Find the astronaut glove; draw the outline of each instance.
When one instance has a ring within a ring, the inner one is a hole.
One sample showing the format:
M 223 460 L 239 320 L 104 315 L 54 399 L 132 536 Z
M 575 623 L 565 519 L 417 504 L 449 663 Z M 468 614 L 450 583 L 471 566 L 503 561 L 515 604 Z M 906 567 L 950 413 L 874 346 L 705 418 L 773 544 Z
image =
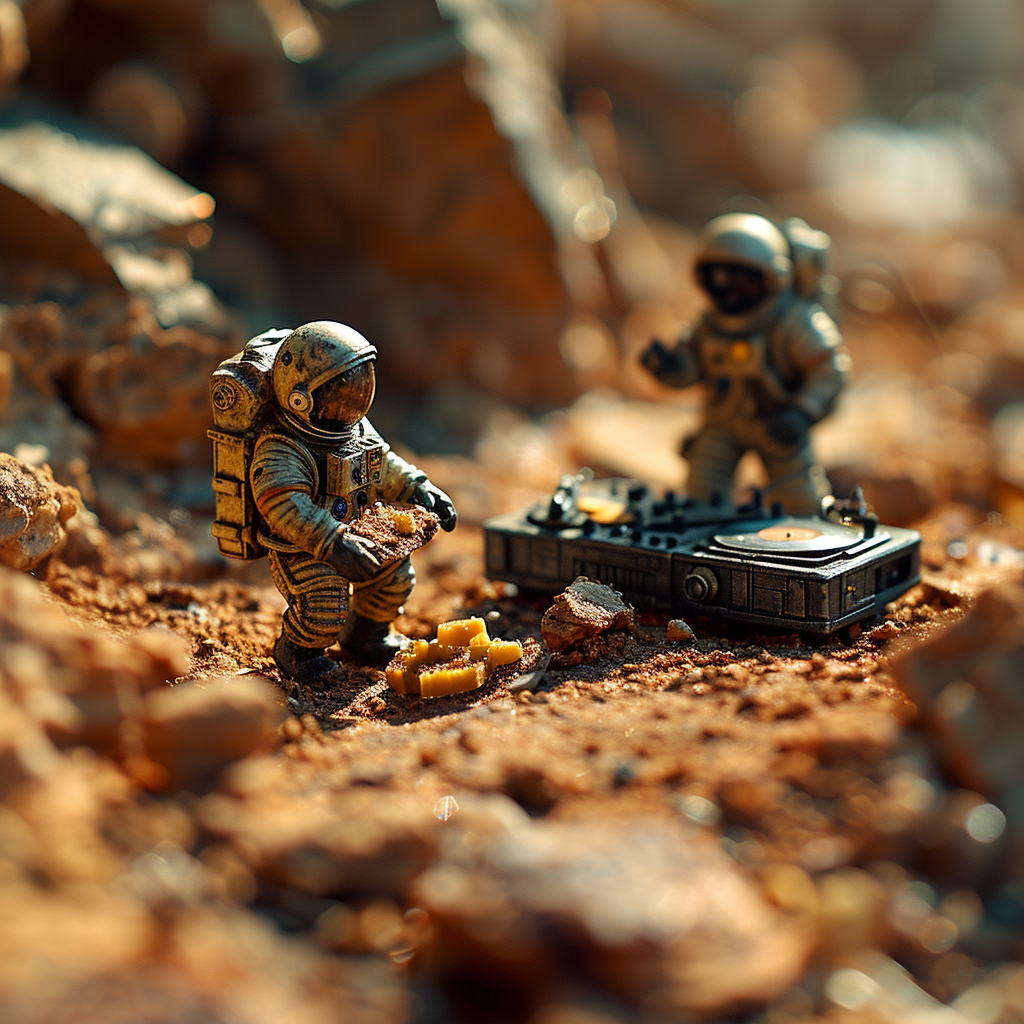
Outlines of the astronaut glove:
M 458 518 L 454 504 L 447 494 L 427 479 L 415 487 L 411 500 L 415 504 L 435 513 L 439 516 L 441 526 L 447 533 L 455 528 Z
M 324 560 L 329 564 L 342 576 L 350 581 L 361 582 L 372 578 L 384 569 L 384 564 L 380 561 L 376 545 L 370 540 L 353 533 L 345 527 L 339 527 L 330 551 Z
M 790 407 L 779 410 L 768 418 L 766 426 L 769 436 L 780 444 L 794 448 L 800 446 L 807 440 L 810 424 L 809 417 L 801 410 L 795 407 Z
M 640 359 L 643 366 L 657 378 L 677 372 L 682 369 L 681 362 L 676 351 L 670 349 L 659 339 L 655 338 L 641 354 Z
M 692 330 L 684 330 L 672 345 L 666 345 L 661 339 L 655 338 L 640 355 L 640 362 L 655 378 L 672 387 L 685 387 L 696 382 L 699 378 L 699 364 L 692 340 Z

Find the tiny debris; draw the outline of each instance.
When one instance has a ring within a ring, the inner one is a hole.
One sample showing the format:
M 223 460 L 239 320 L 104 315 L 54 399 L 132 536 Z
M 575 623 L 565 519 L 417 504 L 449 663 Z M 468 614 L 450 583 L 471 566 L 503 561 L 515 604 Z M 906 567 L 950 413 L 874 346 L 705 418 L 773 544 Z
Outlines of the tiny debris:
M 459 810 L 459 806 L 454 796 L 446 795 L 438 800 L 433 809 L 434 816 L 439 820 L 445 822 L 449 821 Z
M 693 643 L 695 639 L 695 635 L 693 631 L 685 621 L 681 619 L 673 619 L 668 622 L 667 627 L 667 639 L 670 643 L 674 643 L 682 645 L 688 645 Z
M 509 693 L 515 693 L 533 691 L 540 685 L 544 678 L 551 660 L 551 653 L 544 653 L 540 657 L 536 666 L 533 670 L 519 677 L 508 685 Z

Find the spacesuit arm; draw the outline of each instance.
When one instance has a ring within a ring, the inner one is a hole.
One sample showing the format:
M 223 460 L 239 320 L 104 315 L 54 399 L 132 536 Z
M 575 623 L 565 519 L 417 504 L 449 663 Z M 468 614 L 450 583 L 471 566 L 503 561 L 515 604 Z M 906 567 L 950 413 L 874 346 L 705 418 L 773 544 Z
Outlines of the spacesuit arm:
M 457 525 L 458 517 L 454 504 L 449 496 L 430 481 L 426 473 L 388 449 L 385 455 L 380 487 L 385 500 L 416 504 L 438 515 L 442 529 L 450 531 Z M 364 419 L 364 430 L 368 432 L 374 429 Z
M 257 444 L 253 455 L 250 480 L 256 506 L 271 536 L 294 546 L 320 560 L 325 560 L 331 550 L 338 531 L 338 524 L 327 510 L 319 507 L 313 499 L 319 485 L 315 462 L 303 449 L 286 437 L 271 434 L 263 437 Z
M 384 446 L 385 451 L 379 487 L 382 500 L 389 502 L 412 503 L 414 489 L 428 480 L 427 474 L 392 451 L 367 417 L 360 421 L 356 429 L 358 435 L 366 442 L 375 442 Z
M 384 463 L 381 485 L 384 500 L 396 502 L 412 502 L 415 488 L 428 480 L 427 474 L 388 449 Z
M 843 346 L 843 338 L 836 324 L 821 307 L 812 307 L 806 318 L 802 318 L 790 341 L 790 358 L 800 377 L 800 383 L 791 403 L 803 412 L 812 423 L 821 419 L 831 411 L 845 383 L 851 364 L 849 355 Z
M 442 529 L 450 532 L 456 526 L 458 519 L 457 511 L 450 497 L 442 490 L 430 481 L 426 473 L 389 451 L 385 464 L 384 482 L 395 496 L 392 500 L 407 502 L 418 505 L 438 515 Z
M 696 333 L 693 328 L 687 328 L 680 336 L 673 345 L 668 346 L 659 339 L 654 339 L 640 355 L 640 360 L 643 366 L 662 383 L 670 387 L 681 389 L 695 384 L 702 379 L 701 368 L 695 341 Z

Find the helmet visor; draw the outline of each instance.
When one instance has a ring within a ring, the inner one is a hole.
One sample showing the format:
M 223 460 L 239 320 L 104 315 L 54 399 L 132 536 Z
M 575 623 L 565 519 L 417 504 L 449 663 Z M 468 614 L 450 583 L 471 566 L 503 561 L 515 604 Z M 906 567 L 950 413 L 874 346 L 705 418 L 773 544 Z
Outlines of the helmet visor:
M 371 359 L 325 382 L 315 389 L 312 396 L 313 406 L 309 420 L 314 426 L 327 431 L 334 432 L 356 423 L 366 415 L 372 404 L 375 393 L 375 370 Z
M 740 264 L 709 262 L 700 265 L 697 269 L 698 279 L 718 310 L 725 315 L 740 315 L 757 307 L 767 296 L 767 287 L 764 274 L 755 268 Z

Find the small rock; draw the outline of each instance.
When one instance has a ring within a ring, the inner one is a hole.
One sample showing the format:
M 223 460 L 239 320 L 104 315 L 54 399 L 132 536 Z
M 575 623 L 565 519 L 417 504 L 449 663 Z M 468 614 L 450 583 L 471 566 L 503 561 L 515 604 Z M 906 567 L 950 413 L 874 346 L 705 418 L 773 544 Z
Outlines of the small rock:
M 798 980 L 814 941 L 812 934 L 768 904 L 759 889 L 720 849 L 678 827 L 648 820 L 601 822 L 534 821 L 505 816 L 488 829 L 479 811 L 474 820 L 458 815 L 447 827 L 474 832 L 476 846 L 459 845 L 460 858 L 449 857 L 429 867 L 415 883 L 413 901 L 432 915 L 444 949 L 459 949 L 454 966 L 473 970 L 485 986 L 497 972 L 518 991 L 535 997 L 551 983 L 550 964 L 566 964 L 570 983 L 579 983 L 584 964 L 593 966 L 604 987 L 640 1007 L 639 1016 L 690 1020 L 696 1014 L 718 1017 L 777 996 Z M 458 945 L 453 938 L 471 934 L 477 946 Z M 509 933 L 486 927 L 496 919 L 506 923 Z
M 685 621 L 681 619 L 673 619 L 668 622 L 667 627 L 667 638 L 670 643 L 674 643 L 686 646 L 692 644 L 695 639 L 695 635 L 693 631 Z
M 541 623 L 543 638 L 550 651 L 558 653 L 610 630 L 631 630 L 635 628 L 635 613 L 632 607 L 624 603 L 620 594 L 607 585 L 581 576 L 577 578 L 569 588 L 555 598 L 554 603 L 544 614 Z
M 142 706 L 144 694 L 187 672 L 189 665 L 188 645 L 180 637 L 159 629 L 146 630 L 127 641 L 117 641 L 73 621 L 33 578 L 0 565 L 0 782 L 0 794 L 24 778 L 42 777 L 57 760 L 54 749 L 87 746 L 118 761 L 137 750 L 125 748 L 123 740 L 131 737 L 135 709 Z
M 200 790 L 211 785 L 227 765 L 253 754 L 271 751 L 281 742 L 279 727 L 287 716 L 284 701 L 278 690 L 265 680 L 251 676 L 184 683 L 149 694 L 146 699 L 145 744 L 147 756 L 166 770 L 167 778 L 163 788 L 172 791 L 181 789 Z
M 541 655 L 535 667 L 508 684 L 509 693 L 515 693 L 533 691 L 540 685 L 544 678 L 551 661 L 551 655 L 547 653 Z
M 0 561 L 15 569 L 32 570 L 64 541 L 66 535 L 64 525 L 81 507 L 80 497 L 74 489 L 56 483 L 48 466 L 35 468 L 5 453 L 0 453 Z

